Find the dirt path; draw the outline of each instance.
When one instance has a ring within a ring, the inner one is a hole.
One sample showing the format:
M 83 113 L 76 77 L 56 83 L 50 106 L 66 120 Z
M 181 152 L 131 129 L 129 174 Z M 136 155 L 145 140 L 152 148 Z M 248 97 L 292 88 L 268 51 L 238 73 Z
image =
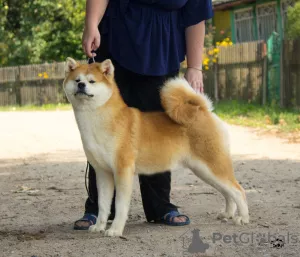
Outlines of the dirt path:
M 0 216 L 0 256 L 7 257 L 24 256 L 35 257 L 54 256 L 122 256 L 127 257 L 138 256 L 246 256 L 299 256 L 300 248 L 300 144 L 287 144 L 281 139 L 257 135 L 253 129 L 230 126 L 232 150 L 237 178 L 247 191 L 251 217 L 251 224 L 243 227 L 234 226 L 231 221 L 223 223 L 215 219 L 218 212 L 225 206 L 221 195 L 198 179 L 189 170 L 173 173 L 172 190 L 172 198 L 174 203 L 182 207 L 181 211 L 188 215 L 192 221 L 189 227 L 169 227 L 145 223 L 144 215 L 137 183 L 135 185 L 129 220 L 124 234 L 125 238 L 106 238 L 99 234 L 93 234 L 86 232 L 76 232 L 72 230 L 73 221 L 81 216 L 86 195 L 84 181 L 85 158 L 82 149 L 79 134 L 71 111 L 61 112 L 0 112 L 0 195 L 1 199 Z M 284 246 L 278 250 L 267 242 L 268 237 L 286 240 Z M 22 185 L 34 190 L 16 193 Z M 199 251 L 208 247 L 204 255 Z M 195 229 L 200 229 L 200 240 Z M 191 254 L 193 249 L 199 254 Z

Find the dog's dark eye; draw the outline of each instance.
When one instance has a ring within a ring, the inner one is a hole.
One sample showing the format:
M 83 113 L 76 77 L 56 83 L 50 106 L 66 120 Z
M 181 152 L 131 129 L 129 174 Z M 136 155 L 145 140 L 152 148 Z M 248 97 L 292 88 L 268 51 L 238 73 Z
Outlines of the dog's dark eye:
M 80 79 L 76 79 L 75 82 L 79 83 L 80 81 Z
M 90 80 L 90 81 L 88 82 L 92 84 L 96 82 L 94 80 Z

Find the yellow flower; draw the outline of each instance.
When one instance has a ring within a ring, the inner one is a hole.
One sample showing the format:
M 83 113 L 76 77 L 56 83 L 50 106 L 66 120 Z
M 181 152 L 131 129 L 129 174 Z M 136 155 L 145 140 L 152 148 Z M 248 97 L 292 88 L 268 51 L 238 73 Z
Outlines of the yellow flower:
M 213 50 L 215 54 L 219 53 L 219 49 L 218 48 L 214 48 L 214 50 Z
M 44 75 L 43 73 L 45 79 L 49 78 L 48 74 L 45 72 L 44 71 Z
M 209 50 L 208 54 L 211 55 L 215 54 L 214 53 L 214 51 L 213 50 Z
M 6 4 L 4 7 L 5 10 L 8 10 L 9 8 Z
M 216 45 L 219 46 L 220 44 L 220 42 L 216 42 Z
M 229 42 L 230 47 L 232 45 L 234 44 L 231 42 Z
M 208 65 L 210 60 L 209 58 L 205 58 L 203 61 L 204 66 L 205 65 Z
M 215 59 L 214 57 L 212 61 L 214 62 L 212 63 L 214 63 L 218 62 L 217 61 L 216 57 Z
M 229 42 L 231 40 L 228 38 L 226 38 L 225 41 Z
M 41 77 L 44 75 L 41 73 L 39 73 L 38 76 Z
M 209 70 L 209 67 L 207 66 L 205 66 L 205 70 Z

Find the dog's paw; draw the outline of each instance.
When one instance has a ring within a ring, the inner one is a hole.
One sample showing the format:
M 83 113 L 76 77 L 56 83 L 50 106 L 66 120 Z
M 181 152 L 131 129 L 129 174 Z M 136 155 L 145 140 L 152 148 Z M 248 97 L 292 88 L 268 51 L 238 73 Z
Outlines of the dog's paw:
M 221 220 L 225 220 L 232 219 L 234 215 L 227 212 L 222 212 L 217 215 L 217 219 Z
M 96 225 L 92 225 L 89 227 L 89 231 L 92 232 L 104 232 L 105 230 L 106 225 L 104 224 L 99 224 L 101 225 L 94 224 Z
M 244 225 L 249 223 L 249 215 L 244 215 L 246 216 L 237 216 L 233 218 L 234 223 L 237 225 Z
M 105 236 L 110 237 L 115 237 L 122 236 L 122 231 L 117 229 L 109 228 L 111 229 L 106 230 L 105 232 Z

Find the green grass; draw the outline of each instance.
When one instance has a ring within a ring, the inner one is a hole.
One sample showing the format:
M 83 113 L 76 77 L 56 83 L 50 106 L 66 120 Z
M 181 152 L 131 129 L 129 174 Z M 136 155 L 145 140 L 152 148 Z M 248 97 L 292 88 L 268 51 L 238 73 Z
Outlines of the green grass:
M 215 112 L 224 120 L 232 124 L 253 127 L 268 129 L 276 129 L 280 132 L 300 132 L 300 112 L 298 111 L 282 109 L 278 107 L 264 106 L 239 102 L 235 101 L 221 101 L 215 105 Z M 43 111 L 66 110 L 71 110 L 71 104 L 46 104 L 48 105 L 36 106 L 31 105 L 25 106 L 16 106 L 0 107 L 0 111 Z
M 71 105 L 69 104 L 44 104 L 46 105 L 38 106 L 34 105 L 18 106 L 0 106 L 0 111 L 45 111 L 64 110 L 71 110 Z
M 253 104 L 243 103 L 235 101 L 223 101 L 215 104 L 215 111 L 219 117 L 223 119 L 229 123 L 239 125 L 252 127 L 256 127 L 268 129 L 276 129 L 280 132 L 295 132 L 300 131 L 300 112 L 293 110 L 282 109 L 278 107 L 264 106 L 257 105 Z

